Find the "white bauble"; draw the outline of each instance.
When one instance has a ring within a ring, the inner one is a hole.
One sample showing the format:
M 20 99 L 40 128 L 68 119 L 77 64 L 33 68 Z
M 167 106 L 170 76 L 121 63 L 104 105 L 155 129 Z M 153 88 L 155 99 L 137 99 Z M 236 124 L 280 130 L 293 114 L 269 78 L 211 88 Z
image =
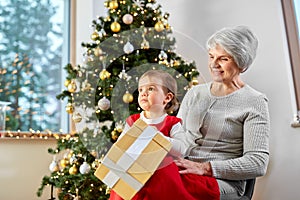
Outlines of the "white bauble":
M 133 16 L 130 14 L 126 14 L 122 17 L 122 21 L 126 24 L 128 25 L 132 23 L 133 21 Z
M 159 55 L 158 56 L 160 60 L 166 60 L 168 57 L 166 53 L 162 50 L 161 50 Z
M 98 105 L 99 109 L 104 111 L 109 109 L 110 107 L 110 101 L 105 97 L 101 98 L 98 102 Z
M 134 47 L 129 41 L 124 45 L 123 49 L 126 54 L 129 54 L 133 52 L 134 51 Z
M 79 170 L 81 174 L 85 174 L 89 173 L 90 169 L 91 169 L 90 165 L 86 162 L 82 162 L 84 163 L 80 166 Z
M 50 163 L 49 168 L 49 170 L 52 172 L 58 171 L 59 169 L 58 163 L 54 160 Z

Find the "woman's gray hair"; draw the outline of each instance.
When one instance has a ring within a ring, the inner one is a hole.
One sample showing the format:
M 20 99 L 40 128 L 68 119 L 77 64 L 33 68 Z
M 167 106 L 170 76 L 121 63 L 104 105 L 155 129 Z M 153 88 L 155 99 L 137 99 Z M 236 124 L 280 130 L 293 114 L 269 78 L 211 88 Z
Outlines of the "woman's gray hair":
M 215 48 L 217 44 L 222 47 L 227 53 L 231 55 L 238 66 L 243 72 L 247 70 L 254 60 L 256 56 L 256 53 L 258 45 L 258 39 L 254 34 L 248 27 L 244 26 L 238 26 L 232 28 L 228 27 L 220 30 L 213 34 L 207 41 L 206 46 L 207 50 Z

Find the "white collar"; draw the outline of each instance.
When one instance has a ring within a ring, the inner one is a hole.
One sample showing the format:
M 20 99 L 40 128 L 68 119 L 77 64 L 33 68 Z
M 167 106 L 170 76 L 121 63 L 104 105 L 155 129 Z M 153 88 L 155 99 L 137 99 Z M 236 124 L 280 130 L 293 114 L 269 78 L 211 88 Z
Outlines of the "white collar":
M 166 113 L 159 117 L 154 119 L 149 119 L 145 117 L 144 112 L 143 110 L 140 114 L 140 119 L 141 119 L 147 123 L 148 124 L 158 124 L 162 122 L 168 114 Z

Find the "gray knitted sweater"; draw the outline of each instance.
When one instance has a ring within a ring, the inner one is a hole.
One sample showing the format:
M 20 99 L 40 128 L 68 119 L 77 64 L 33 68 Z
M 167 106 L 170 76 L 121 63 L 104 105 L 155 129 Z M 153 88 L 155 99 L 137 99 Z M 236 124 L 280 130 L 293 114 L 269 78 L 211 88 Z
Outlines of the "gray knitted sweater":
M 177 116 L 183 120 L 183 128 L 185 129 L 187 142 L 191 145 L 187 154 L 189 159 L 200 162 L 204 162 L 208 161 L 211 163 L 213 176 L 218 179 L 237 180 L 242 180 L 261 176 L 266 173 L 269 157 L 269 138 L 270 124 L 267 100 L 266 96 L 253 89 L 248 85 L 228 95 L 219 97 L 213 96 L 210 92 L 211 83 L 195 86 L 186 93 Z

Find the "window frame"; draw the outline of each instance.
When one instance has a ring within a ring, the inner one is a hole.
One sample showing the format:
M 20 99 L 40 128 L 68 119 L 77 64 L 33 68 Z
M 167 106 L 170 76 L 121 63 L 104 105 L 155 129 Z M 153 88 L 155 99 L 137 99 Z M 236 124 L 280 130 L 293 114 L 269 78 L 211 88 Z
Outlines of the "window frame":
M 64 105 L 61 109 L 62 117 L 61 122 L 67 124 L 64 128 L 67 132 L 60 132 L 54 133 L 50 131 L 48 132 L 42 132 L 33 130 L 25 131 L 8 131 L 2 132 L 1 139 L 19 139 L 17 140 L 24 139 L 47 139 L 64 137 L 65 135 L 75 133 L 75 126 L 73 121 L 70 115 L 66 113 Z M 68 21 L 68 25 L 64 31 L 65 31 L 63 36 L 66 41 L 66 44 L 63 50 L 66 54 L 65 58 L 63 58 L 62 63 L 68 63 L 75 64 L 76 60 L 76 4 L 76 0 L 66 0 L 66 6 L 65 10 L 68 14 L 68 19 L 64 19 Z M 64 77 L 67 75 L 62 67 L 62 77 Z M 64 78 L 63 78 L 61 85 L 64 86 Z
M 294 89 L 296 100 L 296 108 L 297 110 L 295 116 L 291 125 L 293 127 L 300 127 L 300 50 L 299 31 L 300 24 L 297 25 L 297 22 L 295 10 L 294 0 L 281 0 L 285 26 L 287 41 L 288 45 L 289 55 L 291 66 L 292 74 Z

